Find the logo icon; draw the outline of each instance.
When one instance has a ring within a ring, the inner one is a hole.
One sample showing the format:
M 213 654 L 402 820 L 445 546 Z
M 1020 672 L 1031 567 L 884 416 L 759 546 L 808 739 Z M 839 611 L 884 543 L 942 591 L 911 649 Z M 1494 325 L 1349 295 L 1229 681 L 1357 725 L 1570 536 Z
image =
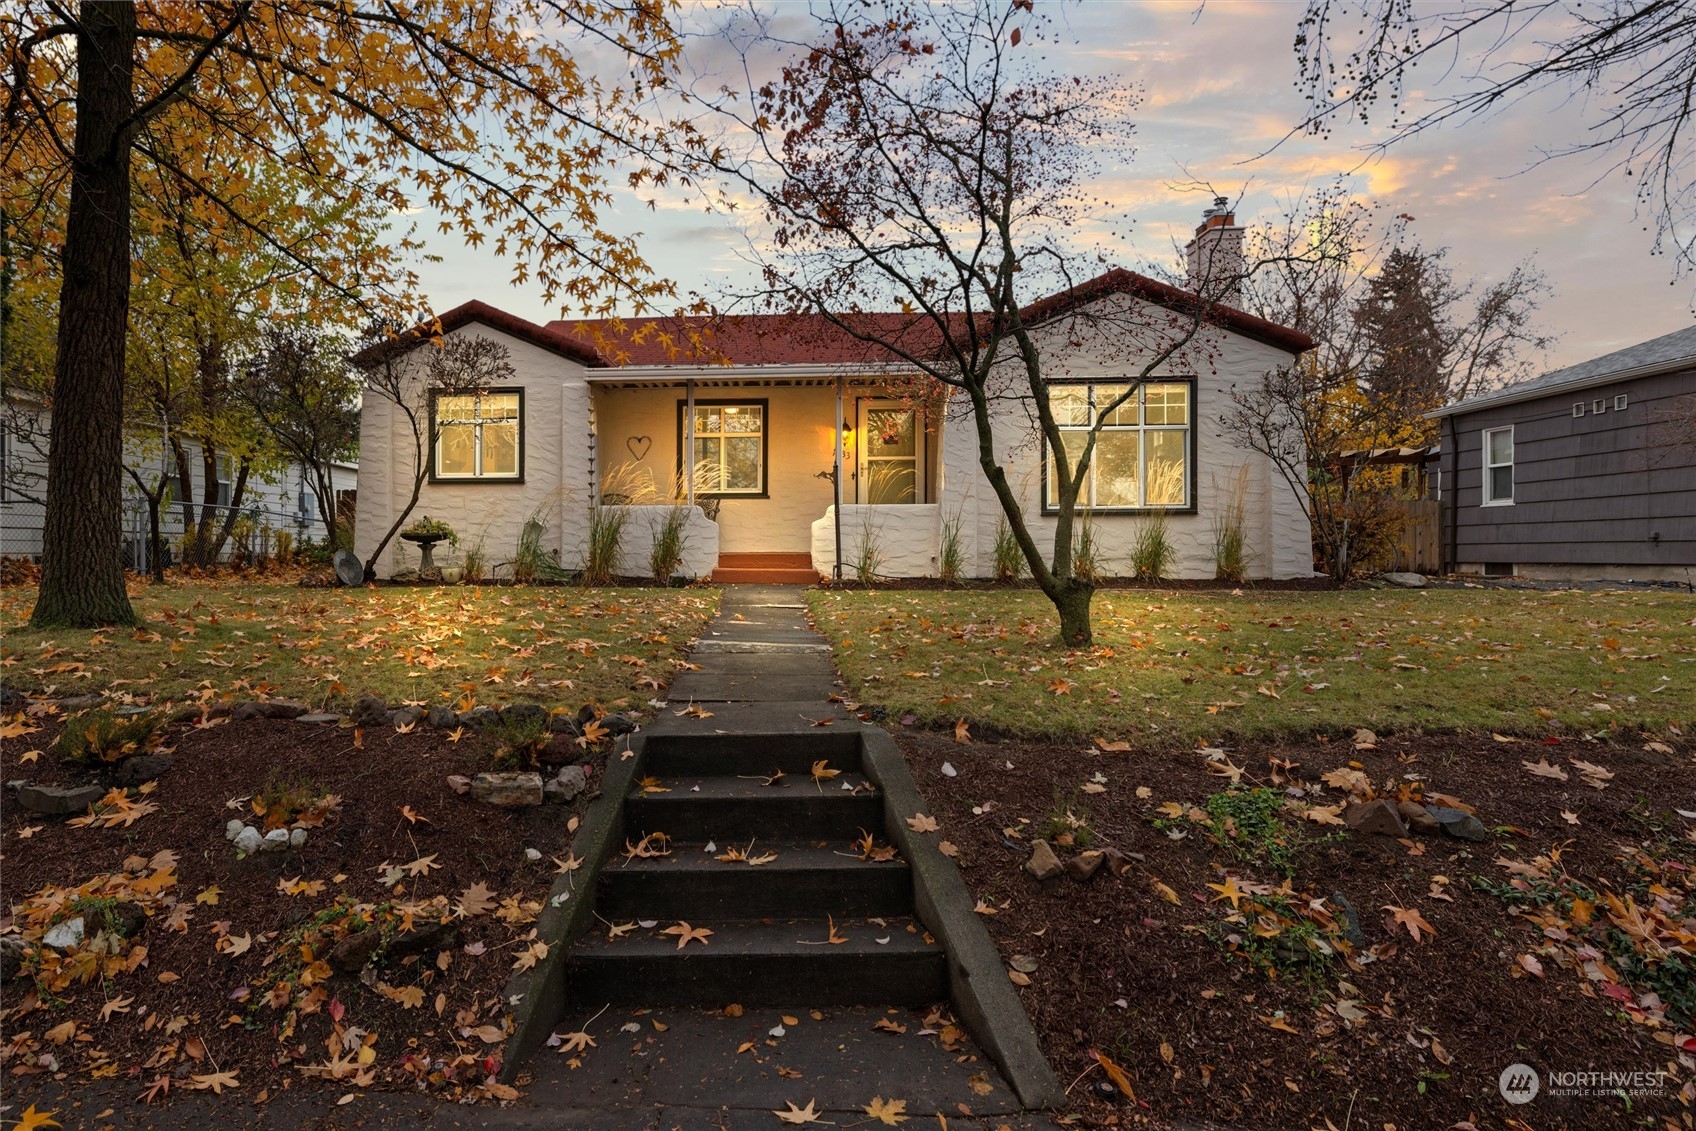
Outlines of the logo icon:
M 1520 1105 L 1530 1102 L 1539 1094 L 1541 1087 L 1540 1077 L 1534 1069 L 1524 1063 L 1514 1063 L 1503 1070 L 1499 1078 L 1499 1091 L 1504 1100 L 1513 1105 Z

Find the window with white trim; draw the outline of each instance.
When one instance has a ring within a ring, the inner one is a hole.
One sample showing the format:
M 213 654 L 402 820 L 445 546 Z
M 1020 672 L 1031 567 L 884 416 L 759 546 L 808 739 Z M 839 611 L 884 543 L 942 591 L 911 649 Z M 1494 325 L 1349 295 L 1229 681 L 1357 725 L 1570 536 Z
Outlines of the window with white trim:
M 762 495 L 765 491 L 766 454 L 765 449 L 766 401 L 752 402 L 695 402 L 693 423 L 693 463 L 697 493 L 713 495 Z
M 438 436 L 433 457 L 432 478 L 438 480 L 518 480 L 522 478 L 522 420 L 523 398 L 521 389 L 494 389 L 462 394 L 439 393 L 432 396 L 433 425 Z
M 1483 437 L 1484 473 L 1483 478 L 1483 505 L 1505 505 L 1514 503 L 1514 428 L 1509 427 L 1484 430 Z
M 1192 381 L 1146 383 L 1107 415 L 1098 434 L 1095 449 L 1077 502 L 1080 507 L 1097 511 L 1193 508 Z M 1098 413 L 1126 393 L 1126 384 L 1081 383 L 1050 386 L 1050 402 L 1073 469 Z M 1058 476 L 1053 452 L 1045 453 L 1045 507 L 1051 509 L 1059 505 Z

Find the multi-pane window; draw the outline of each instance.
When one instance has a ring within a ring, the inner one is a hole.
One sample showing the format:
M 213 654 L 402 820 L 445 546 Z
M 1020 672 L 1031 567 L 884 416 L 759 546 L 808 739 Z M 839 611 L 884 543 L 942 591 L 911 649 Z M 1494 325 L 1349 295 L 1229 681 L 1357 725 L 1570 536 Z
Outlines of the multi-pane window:
M 698 493 L 728 495 L 765 493 L 765 403 L 697 403 L 694 407 L 692 435 L 695 488 Z
M 1186 508 L 1192 505 L 1191 433 L 1192 417 L 1192 384 L 1186 381 L 1145 384 L 1105 415 L 1077 505 L 1094 510 L 1119 509 Z M 1126 384 L 1080 384 L 1051 385 L 1050 401 L 1061 431 L 1066 455 L 1074 472 L 1091 427 L 1099 414 L 1126 393 Z M 1056 462 L 1050 452 L 1046 480 L 1046 506 L 1055 507 L 1060 502 Z
M 437 479 L 518 479 L 521 475 L 520 445 L 521 441 L 522 392 L 518 390 L 489 390 L 463 394 L 437 394 L 431 403 L 438 435 L 432 474 Z
M 1483 501 L 1485 505 L 1501 505 L 1514 503 L 1514 429 L 1510 427 L 1486 430 L 1483 435 L 1484 463 Z
M 923 502 L 924 432 L 919 414 L 912 408 L 889 402 L 862 402 L 858 489 L 860 502 L 875 504 L 910 504 Z

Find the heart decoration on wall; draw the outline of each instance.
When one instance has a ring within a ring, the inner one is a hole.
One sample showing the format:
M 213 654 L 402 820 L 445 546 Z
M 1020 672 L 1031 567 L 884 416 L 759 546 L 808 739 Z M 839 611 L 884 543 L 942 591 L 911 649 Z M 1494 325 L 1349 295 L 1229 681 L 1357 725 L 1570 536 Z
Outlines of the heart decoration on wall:
M 628 437 L 626 441 L 627 448 L 638 462 L 643 460 L 651 447 L 651 437 L 644 435 Z

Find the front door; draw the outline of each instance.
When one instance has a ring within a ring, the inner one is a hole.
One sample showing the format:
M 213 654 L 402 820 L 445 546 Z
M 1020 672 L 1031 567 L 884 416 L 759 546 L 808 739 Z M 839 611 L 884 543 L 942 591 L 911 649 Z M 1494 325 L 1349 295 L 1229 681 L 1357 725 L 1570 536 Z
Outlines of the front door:
M 869 504 L 909 504 L 925 502 L 925 432 L 919 410 L 897 401 L 862 398 L 858 401 L 856 501 Z

